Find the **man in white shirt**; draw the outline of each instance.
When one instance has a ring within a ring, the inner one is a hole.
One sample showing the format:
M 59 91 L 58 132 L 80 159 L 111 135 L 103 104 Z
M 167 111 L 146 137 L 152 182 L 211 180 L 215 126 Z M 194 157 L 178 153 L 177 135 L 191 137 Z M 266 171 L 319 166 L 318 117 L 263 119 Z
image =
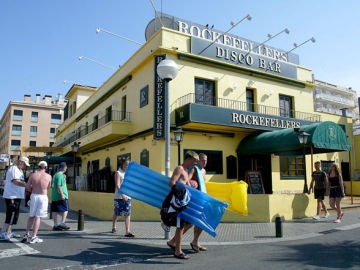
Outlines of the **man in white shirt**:
M 9 168 L 6 174 L 5 184 L 4 189 L 3 198 L 5 199 L 6 207 L 6 216 L 5 220 L 0 237 L 1 239 L 10 240 L 10 238 L 20 237 L 12 232 L 12 225 L 16 225 L 19 217 L 21 200 L 25 198 L 25 191 L 26 183 L 24 177 L 23 170 L 26 166 L 30 166 L 28 157 L 21 156 L 18 160 L 14 162 L 14 165 Z

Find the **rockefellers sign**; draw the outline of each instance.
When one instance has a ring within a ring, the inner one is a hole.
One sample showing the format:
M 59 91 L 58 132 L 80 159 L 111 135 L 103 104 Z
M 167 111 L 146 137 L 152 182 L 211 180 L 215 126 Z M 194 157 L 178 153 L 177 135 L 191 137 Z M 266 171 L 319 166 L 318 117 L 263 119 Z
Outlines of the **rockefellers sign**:
M 299 63 L 299 59 L 298 55 L 278 49 L 256 42 L 220 31 L 198 24 L 168 15 L 162 14 L 161 22 L 156 18 L 151 21 L 147 26 L 145 35 L 147 39 L 158 29 L 162 26 L 187 34 L 191 36 L 191 53 L 218 60 L 229 63 L 235 64 L 240 66 L 290 78 L 297 79 L 297 66 Z
M 282 128 L 280 129 L 289 128 L 298 128 L 302 125 L 299 121 L 282 119 L 275 117 L 261 116 L 257 115 L 253 115 L 242 113 L 237 113 L 233 112 L 232 114 L 232 118 L 231 122 L 235 124 L 240 123 L 238 124 L 243 124 L 251 126 L 260 126 L 274 128 Z

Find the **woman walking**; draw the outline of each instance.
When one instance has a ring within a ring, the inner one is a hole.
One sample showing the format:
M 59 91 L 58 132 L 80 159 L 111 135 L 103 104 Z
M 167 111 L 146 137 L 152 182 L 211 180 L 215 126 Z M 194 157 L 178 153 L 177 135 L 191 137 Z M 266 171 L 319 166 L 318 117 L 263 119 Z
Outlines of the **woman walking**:
M 340 223 L 343 217 L 344 213 L 341 209 L 341 199 L 345 196 L 343 179 L 342 176 L 339 171 L 338 166 L 337 164 L 333 163 L 330 170 L 329 177 L 329 189 L 330 187 L 329 199 L 330 207 L 336 210 L 337 212 L 337 219 L 333 222 L 337 223 Z

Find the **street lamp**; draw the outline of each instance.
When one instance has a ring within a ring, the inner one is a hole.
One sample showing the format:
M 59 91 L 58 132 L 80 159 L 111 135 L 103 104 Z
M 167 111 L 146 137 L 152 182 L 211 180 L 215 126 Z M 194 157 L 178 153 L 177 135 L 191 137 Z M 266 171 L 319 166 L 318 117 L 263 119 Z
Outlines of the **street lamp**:
M 178 67 L 176 63 L 172 60 L 168 59 L 163 59 L 157 66 L 157 73 L 160 78 L 165 81 L 165 138 L 165 172 L 166 176 L 170 177 L 170 103 L 169 82 L 177 76 L 178 72 Z M 169 232 L 165 230 L 165 239 L 169 239 Z
M 160 78 L 165 81 L 165 174 L 170 177 L 170 103 L 169 82 L 177 76 L 178 72 L 178 68 L 176 63 L 173 60 L 165 59 L 158 64 L 157 69 L 157 73 Z
M 307 143 L 308 139 L 308 138 L 310 134 L 305 132 L 306 131 L 301 130 L 297 132 L 299 142 L 303 145 L 304 164 L 304 186 L 303 193 L 308 193 L 308 189 L 306 177 L 306 160 L 305 155 L 306 155 L 305 151 L 305 147 Z
M 47 152 L 46 154 L 46 158 L 48 161 L 49 162 L 52 156 L 52 152 Z
M 81 142 L 78 142 L 78 144 L 75 140 L 73 144 L 71 147 L 72 147 L 73 157 L 73 170 L 74 182 L 73 186 L 74 188 L 72 189 L 76 190 L 76 170 L 75 166 L 76 160 L 76 154 L 79 150 Z
M 176 142 L 177 140 L 178 148 L 178 162 L 179 166 L 181 164 L 180 155 L 180 144 L 183 140 L 184 132 L 181 127 L 176 127 L 178 128 L 174 131 L 174 135 Z

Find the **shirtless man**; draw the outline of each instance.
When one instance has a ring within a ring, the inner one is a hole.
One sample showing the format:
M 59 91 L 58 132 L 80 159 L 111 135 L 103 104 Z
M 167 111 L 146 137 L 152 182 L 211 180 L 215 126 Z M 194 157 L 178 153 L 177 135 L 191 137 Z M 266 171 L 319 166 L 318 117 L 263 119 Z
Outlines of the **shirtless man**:
M 40 217 L 47 217 L 48 203 L 48 197 L 47 193 L 51 187 L 51 174 L 46 173 L 47 163 L 44 161 L 40 161 L 38 165 L 39 169 L 29 177 L 26 189 L 31 192 L 30 200 L 30 204 L 29 219 L 28 217 L 26 232 L 23 238 L 22 242 L 25 243 L 27 242 L 32 243 L 40 243 L 44 241 L 37 236 L 38 230 L 40 226 Z M 33 226 L 33 232 L 31 237 L 30 231 Z
M 190 185 L 190 181 L 189 176 L 187 172 L 188 168 L 192 167 L 198 162 L 199 158 L 198 154 L 193 151 L 188 151 L 185 155 L 183 164 L 176 167 L 171 177 L 169 184 L 172 187 L 178 181 L 182 181 L 185 185 Z M 184 228 L 191 227 L 191 224 L 183 223 L 183 226 L 177 227 L 173 238 L 167 242 L 167 245 L 174 250 L 174 257 L 181 259 L 189 259 L 190 257 L 183 252 L 181 246 Z

